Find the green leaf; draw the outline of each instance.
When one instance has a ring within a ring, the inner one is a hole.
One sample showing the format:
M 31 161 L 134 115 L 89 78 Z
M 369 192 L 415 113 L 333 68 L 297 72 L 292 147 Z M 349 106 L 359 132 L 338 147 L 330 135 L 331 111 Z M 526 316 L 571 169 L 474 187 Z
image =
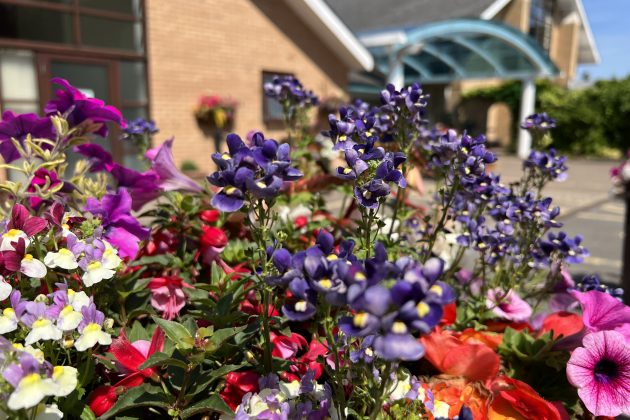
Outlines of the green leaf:
M 89 407 L 90 406 L 85 405 L 81 414 L 80 417 L 81 420 L 96 420 L 96 416 L 95 415 Z
M 154 316 L 151 318 L 161 327 L 168 338 L 175 343 L 176 347 L 180 349 L 191 349 L 194 344 L 194 339 L 186 328 L 182 325 L 176 322 L 167 320 Z
M 136 266 L 143 266 L 151 264 L 155 264 L 167 266 L 172 266 L 175 259 L 171 254 L 159 254 L 161 255 L 147 256 L 143 257 L 130 263 L 129 266 L 133 267 Z
M 235 371 L 247 365 L 245 363 L 237 365 L 224 365 L 218 368 L 207 371 L 202 373 L 195 379 L 193 383 L 190 387 L 187 393 L 189 395 L 194 395 L 202 391 L 207 390 L 209 385 L 216 380 L 228 374 Z
M 139 340 L 145 340 L 150 341 L 151 338 L 144 328 L 140 322 L 136 320 L 133 323 L 130 329 L 127 329 L 127 336 L 130 342 L 133 342 Z
M 131 388 L 121 395 L 116 403 L 103 415 L 99 418 L 103 420 L 114 417 L 119 413 L 128 409 L 134 409 L 140 407 L 153 407 L 165 409 L 168 409 L 170 404 L 167 396 L 161 393 L 161 389 L 147 384 L 145 384 L 140 386 Z
M 142 370 L 150 367 L 167 365 L 171 366 L 175 366 L 179 367 L 183 369 L 187 369 L 188 365 L 184 361 L 171 357 L 167 354 L 160 352 L 156 352 L 149 357 L 146 361 L 139 366 L 138 370 Z
M 210 342 L 215 346 L 215 348 L 220 346 L 223 342 L 239 333 L 247 328 L 247 325 L 239 327 L 233 327 L 216 330 L 210 338 Z
M 223 400 L 219 395 L 215 394 L 210 397 L 204 400 L 200 401 L 184 410 L 180 414 L 181 417 L 185 419 L 186 418 L 204 413 L 208 413 L 217 412 L 223 414 L 230 415 L 234 413 L 227 404 Z

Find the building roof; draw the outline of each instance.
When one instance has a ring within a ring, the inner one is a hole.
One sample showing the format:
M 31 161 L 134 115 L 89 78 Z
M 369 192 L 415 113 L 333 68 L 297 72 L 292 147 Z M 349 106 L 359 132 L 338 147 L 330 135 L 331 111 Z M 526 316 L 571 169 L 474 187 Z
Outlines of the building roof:
M 466 17 L 479 18 L 482 13 L 496 1 L 494 0 L 366 0 L 325 0 L 330 6 L 341 18 L 349 28 L 358 33 L 388 29 L 403 28 L 449 19 Z
M 284 0 L 286 5 L 296 13 L 314 32 L 318 34 L 323 42 L 332 50 L 353 70 L 371 71 L 374 67 L 374 60 L 370 53 L 356 37 L 354 34 L 335 13 L 324 0 Z
M 382 33 L 389 30 L 407 29 L 439 21 L 460 18 L 480 18 L 486 20 L 492 19 L 512 0 L 325 0 L 333 11 L 340 17 L 351 30 L 360 35 L 364 35 L 374 32 Z M 581 0 L 559 0 L 558 3 L 566 18 L 578 19 L 581 23 L 578 53 L 578 63 L 585 64 L 599 62 L 599 55 Z

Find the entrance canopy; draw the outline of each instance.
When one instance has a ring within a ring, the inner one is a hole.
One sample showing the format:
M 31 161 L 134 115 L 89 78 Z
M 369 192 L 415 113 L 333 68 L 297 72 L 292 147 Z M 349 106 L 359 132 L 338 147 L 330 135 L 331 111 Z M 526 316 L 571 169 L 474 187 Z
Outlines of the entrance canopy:
M 461 80 L 497 78 L 507 80 L 517 79 L 524 80 L 531 80 L 538 77 L 551 77 L 558 74 L 558 69 L 535 40 L 511 27 L 494 21 L 471 19 L 455 19 L 412 27 L 359 34 L 360 39 L 373 55 L 375 60 L 375 70 L 370 73 L 354 74 L 349 87 L 350 92 L 357 95 L 365 95 L 379 92 L 385 82 L 393 83 L 398 87 L 415 82 L 425 84 L 443 84 Z

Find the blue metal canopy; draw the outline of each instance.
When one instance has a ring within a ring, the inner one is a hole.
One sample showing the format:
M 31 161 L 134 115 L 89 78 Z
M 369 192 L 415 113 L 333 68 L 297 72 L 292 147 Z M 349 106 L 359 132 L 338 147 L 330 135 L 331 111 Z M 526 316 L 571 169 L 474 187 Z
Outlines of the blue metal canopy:
M 385 82 L 396 80 L 406 85 L 418 81 L 424 84 L 441 84 L 461 80 L 494 78 L 507 79 L 532 79 L 538 77 L 551 77 L 558 74 L 558 70 L 547 54 L 534 39 L 507 25 L 494 21 L 471 19 L 457 19 L 428 24 L 420 26 L 359 34 L 360 38 L 374 56 L 376 67 L 374 73 L 355 75 L 350 82 L 350 93 L 367 94 L 379 92 Z

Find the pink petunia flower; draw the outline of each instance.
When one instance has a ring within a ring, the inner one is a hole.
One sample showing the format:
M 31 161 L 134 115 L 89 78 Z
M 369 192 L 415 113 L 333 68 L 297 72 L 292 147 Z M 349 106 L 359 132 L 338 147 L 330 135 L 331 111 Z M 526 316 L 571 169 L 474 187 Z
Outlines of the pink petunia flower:
M 622 334 L 614 331 L 601 331 L 586 335 L 583 340 L 583 346 L 576 349 L 572 354 L 567 366 L 567 376 L 571 384 L 578 388 L 578 395 L 589 411 L 596 416 L 616 416 L 630 411 L 630 349 L 627 345 Z
M 571 295 L 580 303 L 583 314 L 583 321 L 586 333 L 610 330 L 614 330 L 620 333 L 625 337 L 626 343 L 630 344 L 630 308 L 609 294 L 602 292 L 593 290 L 588 292 L 570 291 Z
M 188 283 L 184 282 L 181 278 L 174 276 L 166 276 L 164 277 L 158 277 L 154 278 L 149 282 L 148 286 L 152 293 L 151 304 L 154 308 L 162 313 L 163 318 L 168 320 L 173 319 L 186 304 L 186 296 L 183 291 L 183 287 L 192 288 Z
M 505 294 L 499 287 L 488 291 L 486 302 L 486 306 L 496 315 L 501 318 L 513 321 L 519 322 L 528 320 L 532 313 L 532 307 L 515 292 L 511 289 Z

